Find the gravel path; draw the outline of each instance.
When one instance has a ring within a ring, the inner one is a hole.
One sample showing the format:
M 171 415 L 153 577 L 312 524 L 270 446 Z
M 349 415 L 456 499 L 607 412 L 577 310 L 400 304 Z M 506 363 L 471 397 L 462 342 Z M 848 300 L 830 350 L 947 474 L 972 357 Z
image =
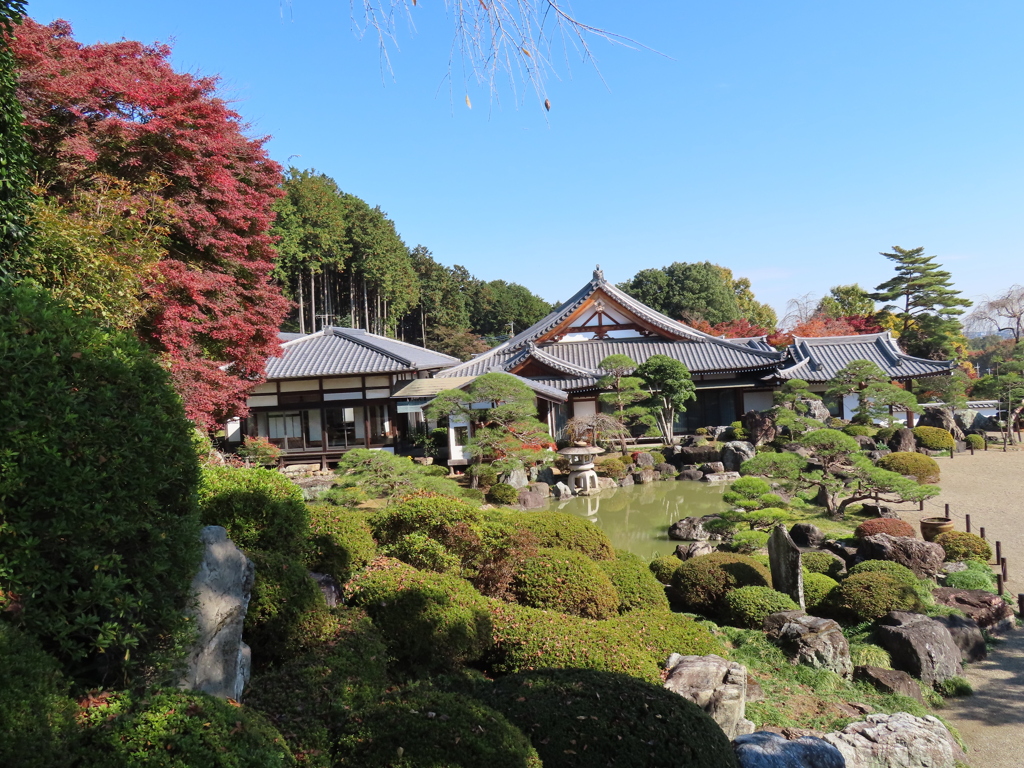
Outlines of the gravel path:
M 970 513 L 973 533 L 984 525 L 989 542 L 1001 541 L 1008 568 L 1007 592 L 1024 594 L 1024 452 L 989 451 L 974 454 L 959 454 L 953 459 L 940 459 L 942 494 L 926 502 L 923 513 L 914 505 L 897 507 L 902 518 L 916 525 L 920 518 L 942 516 L 947 502 L 957 530 L 965 530 L 965 515 Z M 976 694 L 963 699 L 951 699 L 941 714 L 958 729 L 969 749 L 968 760 L 972 768 L 1022 768 L 1024 762 L 1024 630 L 1018 629 L 1009 633 L 984 662 L 969 665 L 966 674 Z

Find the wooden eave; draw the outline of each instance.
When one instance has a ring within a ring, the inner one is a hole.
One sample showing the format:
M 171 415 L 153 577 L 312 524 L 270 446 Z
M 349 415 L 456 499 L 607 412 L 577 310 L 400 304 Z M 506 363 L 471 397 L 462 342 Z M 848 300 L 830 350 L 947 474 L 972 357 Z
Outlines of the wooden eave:
M 675 341 L 692 341 L 691 338 L 668 331 L 642 319 L 599 288 L 592 293 L 583 303 L 559 324 L 533 341 L 538 345 L 548 342 L 556 342 L 573 333 L 594 333 L 596 339 L 608 338 L 605 333 L 616 330 L 635 330 L 643 336 L 658 336 Z M 631 323 L 610 323 L 606 325 L 586 325 L 590 320 L 600 314 L 596 306 L 597 302 L 603 302 L 614 308 L 615 313 L 630 319 Z

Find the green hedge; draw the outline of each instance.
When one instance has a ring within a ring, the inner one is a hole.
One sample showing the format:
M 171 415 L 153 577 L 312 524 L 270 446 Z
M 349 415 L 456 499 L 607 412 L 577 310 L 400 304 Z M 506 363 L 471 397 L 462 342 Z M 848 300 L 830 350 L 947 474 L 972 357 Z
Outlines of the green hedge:
M 986 445 L 986 439 L 982 435 L 976 434 L 969 434 L 965 436 L 965 441 L 968 448 L 975 450 L 983 450 Z
M 606 534 L 594 524 L 582 517 L 570 513 L 544 511 L 540 512 L 527 512 L 516 518 L 518 525 L 535 536 L 540 547 L 565 549 L 582 553 L 593 560 L 608 560 L 614 558 L 614 550 Z
M 918 446 L 930 450 L 942 451 L 952 449 L 955 445 L 955 441 L 950 432 L 941 428 L 924 426 L 920 426 L 912 429 Z
M 377 547 L 366 515 L 327 504 L 309 504 L 307 508 L 309 519 L 309 541 L 306 554 L 306 562 L 310 570 L 331 575 L 340 583 L 347 581 L 353 573 L 362 569 L 377 557 Z
M 263 551 L 252 551 L 248 553 L 255 566 L 255 577 L 250 601 L 244 623 L 245 642 L 252 648 L 254 666 L 261 666 L 290 656 L 304 646 L 307 621 L 315 618 L 309 615 L 326 610 L 326 603 L 318 585 L 311 579 L 305 566 L 301 561 L 280 553 Z
M 752 629 L 759 629 L 770 614 L 782 611 L 799 609 L 798 605 L 788 596 L 766 586 L 744 586 L 729 592 L 724 597 L 726 621 L 733 626 Z
M 997 586 L 995 575 L 990 572 L 986 574 L 982 572 L 970 570 L 966 570 L 949 574 L 944 578 L 944 585 L 953 588 L 975 590 L 984 590 L 993 593 L 997 593 Z
M 508 676 L 497 681 L 484 700 L 503 714 L 530 738 L 546 768 L 565 768 L 594 765 L 610 765 L 619 768 L 735 768 L 737 764 L 730 742 L 713 719 L 693 703 L 657 685 L 598 670 L 566 669 L 547 669 Z
M 19 623 L 85 685 L 109 685 L 169 670 L 176 652 L 183 652 L 183 611 L 191 599 L 191 582 L 201 557 L 200 526 L 195 501 L 199 470 L 192 444 L 193 429 L 162 365 L 131 334 L 112 331 L 74 314 L 39 290 L 2 284 L 0 296 L 0 596 L 16 595 Z
M 709 615 L 716 615 L 723 607 L 722 600 L 729 591 L 744 586 L 771 586 L 770 570 L 749 556 L 724 553 L 713 553 L 685 560 L 673 574 L 672 585 L 680 602 L 686 609 Z
M 664 587 L 655 577 L 641 558 L 625 550 L 617 550 L 615 559 L 597 562 L 599 566 L 610 579 L 619 597 L 618 611 L 622 613 L 635 610 L 667 610 L 669 606 Z
M 920 453 L 904 452 L 894 452 L 881 457 L 877 462 L 878 466 L 901 475 L 913 476 L 921 483 L 936 483 L 940 478 L 940 468 L 937 462 L 931 457 Z
M 993 557 L 993 550 L 986 540 L 972 533 L 954 531 L 950 531 L 941 534 L 935 539 L 935 543 L 941 545 L 945 552 L 945 561 L 950 562 L 973 560 L 983 563 L 989 563 Z
M 512 584 L 512 591 L 517 602 L 530 607 L 554 610 L 572 615 L 596 619 L 608 618 L 618 612 L 620 597 L 608 575 L 592 560 L 578 552 L 561 549 L 540 549 L 537 554 L 524 562 L 514 576 Z

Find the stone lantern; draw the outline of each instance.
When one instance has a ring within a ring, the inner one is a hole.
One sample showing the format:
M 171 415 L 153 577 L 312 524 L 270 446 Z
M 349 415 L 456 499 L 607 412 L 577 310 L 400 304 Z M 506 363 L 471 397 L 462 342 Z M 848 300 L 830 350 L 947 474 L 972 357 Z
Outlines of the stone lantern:
M 559 450 L 558 454 L 566 457 L 570 464 L 570 473 L 568 477 L 567 485 L 577 494 L 584 494 L 598 490 L 598 479 L 594 467 L 594 457 L 605 452 L 603 448 L 592 446 L 573 446 Z

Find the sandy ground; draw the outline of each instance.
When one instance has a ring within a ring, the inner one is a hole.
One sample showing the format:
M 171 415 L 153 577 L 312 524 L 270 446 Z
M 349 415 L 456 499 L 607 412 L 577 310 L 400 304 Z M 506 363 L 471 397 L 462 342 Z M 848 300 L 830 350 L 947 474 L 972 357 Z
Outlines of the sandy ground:
M 956 455 L 954 459 L 940 459 L 942 494 L 926 502 L 923 513 L 914 505 L 897 507 L 902 518 L 916 525 L 921 517 L 943 517 L 947 502 L 957 530 L 966 530 L 966 515 L 970 515 L 972 533 L 984 526 L 989 542 L 1000 541 L 1008 567 L 1007 591 L 1013 594 L 1024 593 L 1024 452 L 990 451 Z M 968 759 L 971 768 L 1022 768 L 1024 762 L 1024 629 L 1017 629 L 1006 635 L 985 661 L 967 666 L 966 676 L 974 688 L 976 695 L 962 699 L 951 699 L 941 714 L 957 727 L 969 748 Z

